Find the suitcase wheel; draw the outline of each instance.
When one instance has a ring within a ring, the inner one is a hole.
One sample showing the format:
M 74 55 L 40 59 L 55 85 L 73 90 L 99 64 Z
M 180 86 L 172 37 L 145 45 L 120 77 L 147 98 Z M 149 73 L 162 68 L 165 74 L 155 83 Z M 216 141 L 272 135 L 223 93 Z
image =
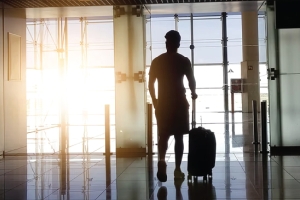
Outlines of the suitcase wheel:
M 187 179 L 188 177 L 188 182 L 192 183 L 193 182 L 197 182 L 198 180 L 198 176 L 193 176 L 189 174 L 188 173 Z M 211 182 L 212 180 L 212 174 L 207 174 L 203 176 L 203 182 L 209 182 L 207 181 Z
M 196 176 L 194 176 L 193 179 L 194 182 L 197 182 L 198 181 L 198 177 Z
M 198 177 L 197 176 L 193 176 L 189 174 L 188 177 L 188 182 L 197 182 L 198 181 Z

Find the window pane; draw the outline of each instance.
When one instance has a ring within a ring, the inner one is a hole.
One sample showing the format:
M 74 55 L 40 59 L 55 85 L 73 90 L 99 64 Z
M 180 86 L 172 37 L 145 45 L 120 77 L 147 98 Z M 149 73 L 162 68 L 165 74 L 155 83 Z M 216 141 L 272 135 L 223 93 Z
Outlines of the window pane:
M 213 42 L 209 41 L 205 40 L 207 41 L 200 43 L 196 43 L 195 41 L 194 60 L 195 64 L 199 64 L 199 63 L 203 64 L 214 63 L 214 64 L 221 63 L 223 62 L 222 55 L 222 47 L 220 43 L 221 42 Z
M 191 22 L 189 17 L 181 17 L 183 18 L 179 18 L 178 26 L 178 30 L 181 36 L 181 40 L 180 47 L 178 50 L 178 54 L 179 53 L 190 59 L 191 59 L 191 52 L 190 48 L 191 42 Z
M 81 41 L 81 23 L 78 18 L 77 20 L 68 20 L 68 64 L 68 68 L 73 68 L 71 69 L 83 67 L 82 66 L 82 57 L 81 48 L 82 50 Z
M 87 46 L 88 50 L 87 55 L 87 66 L 91 67 L 100 66 L 113 66 L 114 64 L 114 53 L 113 49 L 114 49 L 113 43 L 114 38 L 113 29 L 113 25 L 112 21 L 107 21 L 91 20 L 86 23 L 88 23 L 87 30 Z
M 215 66 L 216 65 L 212 65 L 210 66 L 195 66 L 194 68 L 194 72 L 195 78 L 197 82 L 197 88 L 202 87 L 200 88 L 206 87 L 204 88 L 211 87 L 220 87 L 220 89 L 223 85 L 223 68 L 221 65 Z
M 194 40 L 197 41 L 206 40 L 210 40 L 214 39 L 215 40 L 220 41 L 222 37 L 222 25 L 220 17 L 211 17 L 209 18 L 204 17 L 200 18 L 194 18 Z
M 174 18 L 168 17 L 164 18 L 154 18 L 151 20 L 151 24 L 152 34 L 151 33 L 152 38 L 152 42 L 155 44 L 159 42 L 160 43 L 165 43 L 165 35 L 168 31 L 173 30 L 175 30 L 175 23 Z
M 266 30 L 265 17 L 263 16 L 259 16 L 258 21 L 258 25 L 259 41 L 259 61 L 261 62 L 265 62 L 267 61 L 266 56 Z
M 222 29 L 220 17 L 211 17 L 209 18 L 203 17 L 201 18 L 195 18 L 194 23 L 194 30 L 195 60 L 195 64 L 200 63 L 222 63 L 222 46 L 221 42 L 222 34 Z

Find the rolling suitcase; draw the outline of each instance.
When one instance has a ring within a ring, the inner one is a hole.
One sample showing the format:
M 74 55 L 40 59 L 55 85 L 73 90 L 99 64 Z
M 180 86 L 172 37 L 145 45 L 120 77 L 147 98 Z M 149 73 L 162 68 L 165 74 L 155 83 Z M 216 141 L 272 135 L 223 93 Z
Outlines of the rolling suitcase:
M 188 165 L 188 178 L 190 181 L 193 176 L 195 180 L 199 176 L 203 176 L 203 180 L 207 182 L 207 178 L 212 179 L 212 170 L 215 165 L 216 151 L 216 141 L 215 136 L 213 132 L 202 127 L 195 127 L 196 122 L 195 121 L 195 100 L 193 100 L 192 117 L 192 128 L 189 133 L 189 142 Z

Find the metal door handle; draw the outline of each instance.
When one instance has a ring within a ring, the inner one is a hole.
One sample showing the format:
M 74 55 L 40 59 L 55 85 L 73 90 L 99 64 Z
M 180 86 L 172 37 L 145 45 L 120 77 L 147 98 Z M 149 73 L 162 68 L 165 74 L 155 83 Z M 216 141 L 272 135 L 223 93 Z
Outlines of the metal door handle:
M 278 78 L 279 74 L 279 70 L 278 70 L 274 68 L 269 68 L 268 70 L 267 68 L 268 74 L 268 79 L 272 80 L 276 80 L 274 79 Z

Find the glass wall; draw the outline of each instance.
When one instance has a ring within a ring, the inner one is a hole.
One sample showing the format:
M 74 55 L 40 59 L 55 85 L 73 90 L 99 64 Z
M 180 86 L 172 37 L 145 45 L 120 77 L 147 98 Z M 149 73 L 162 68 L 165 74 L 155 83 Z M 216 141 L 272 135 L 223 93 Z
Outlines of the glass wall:
M 57 79 L 59 77 L 58 70 L 57 41 L 57 20 L 47 21 L 42 20 L 40 21 L 29 21 L 27 24 L 27 50 L 26 54 L 27 66 L 27 115 L 27 122 L 29 131 L 34 130 L 39 127 L 55 126 L 59 124 L 58 111 L 58 97 L 57 93 L 59 85 Z
M 92 152 L 104 151 L 104 105 L 109 103 L 111 114 L 111 150 L 115 152 L 115 90 L 113 24 L 112 17 L 105 17 L 83 18 L 53 19 L 27 20 L 27 98 L 28 120 L 28 140 L 32 141 L 28 147 L 28 152 L 36 152 L 34 144 L 35 138 L 41 138 L 39 142 L 46 146 L 43 151 L 52 153 L 58 151 L 59 131 L 47 130 L 52 127 L 58 127 L 60 123 L 61 100 L 60 91 L 61 87 L 60 82 L 59 54 L 63 50 L 66 73 L 65 81 L 69 131 L 69 140 L 70 152 L 79 152 L 88 147 L 85 151 Z M 211 113 L 224 113 L 224 105 L 223 62 L 222 51 L 222 25 L 221 14 L 215 15 L 194 15 L 192 22 L 190 14 L 175 16 L 170 15 L 162 16 L 147 16 L 146 23 L 146 76 L 148 80 L 148 73 L 152 59 L 165 52 L 165 33 L 170 30 L 177 29 L 183 38 L 178 52 L 191 59 L 191 52 L 190 47 L 192 35 L 194 40 L 194 71 L 197 82 L 197 92 L 199 96 L 197 100 L 197 122 L 209 123 L 224 122 L 224 115 L 211 115 Z M 242 45 L 242 34 L 241 15 L 236 13 L 229 13 L 227 19 L 228 49 L 228 80 L 241 77 Z M 259 15 L 259 36 L 261 91 L 261 100 L 267 100 L 266 46 L 265 19 L 264 15 Z M 235 111 L 242 111 L 241 94 L 235 94 Z M 188 92 L 187 97 L 191 106 L 191 101 L 186 78 L 184 82 Z M 147 102 L 152 102 L 148 92 Z M 64 49 L 59 49 L 61 43 Z M 191 28 L 193 22 L 193 33 Z M 228 99 L 230 104 L 230 95 Z M 154 116 L 154 125 L 156 125 Z
M 194 70 L 197 83 L 197 90 L 199 97 L 197 100 L 197 112 L 224 112 L 223 72 L 222 41 L 222 26 L 221 15 L 215 16 L 193 17 L 193 33 L 195 49 L 194 54 Z M 165 33 L 170 30 L 175 30 L 177 26 L 182 38 L 181 45 L 178 52 L 191 59 L 191 51 L 189 47 L 191 43 L 191 16 L 181 15 L 176 19 L 172 16 L 161 17 L 152 16 L 151 21 L 151 27 L 146 27 L 151 31 L 147 31 L 148 36 L 147 39 L 147 67 L 151 65 L 150 56 L 152 59 L 165 52 Z M 241 62 L 243 61 L 242 42 L 242 23 L 240 14 L 232 13 L 234 14 L 228 14 L 227 21 L 228 49 L 228 58 L 229 62 L 228 69 L 228 80 L 235 78 L 241 78 Z M 265 19 L 265 15 L 259 15 L 258 21 L 259 31 L 259 49 L 261 100 L 267 100 L 267 81 L 266 58 L 266 44 Z M 235 94 L 235 111 L 242 111 L 241 94 Z M 185 84 L 188 89 L 187 81 L 185 79 Z M 151 98 L 148 94 L 148 100 Z M 231 99 L 229 95 L 229 100 Z
M 229 62 L 228 71 L 228 78 L 230 83 L 230 79 L 241 78 L 241 61 L 243 61 L 242 38 L 242 22 L 240 14 L 235 14 L 231 15 L 228 15 L 227 20 L 228 49 L 228 58 Z M 258 26 L 259 48 L 259 65 L 260 87 L 260 97 L 261 101 L 266 100 L 268 101 L 268 81 L 267 77 L 266 56 L 266 28 L 265 15 L 262 13 L 258 15 Z M 235 111 L 242 111 L 242 100 L 241 94 L 237 93 L 234 98 Z M 231 98 L 229 98 L 230 104 L 231 106 Z
M 153 59 L 162 53 L 166 52 L 164 35 L 170 30 L 178 30 L 182 38 L 181 45 L 178 52 L 191 59 L 191 51 L 190 49 L 192 33 L 195 47 L 194 54 L 194 72 L 197 83 L 197 90 L 198 98 L 196 102 L 196 122 L 205 124 L 205 127 L 209 128 L 217 134 L 224 134 L 224 89 L 223 72 L 222 35 L 222 22 L 221 13 L 216 15 L 207 15 L 195 14 L 191 22 L 191 15 L 183 15 L 173 16 L 169 15 L 163 16 L 153 16 L 146 22 L 152 26 L 147 26 L 147 73 L 151 63 L 150 57 Z M 242 22 L 240 13 L 228 13 L 227 17 L 228 55 L 228 81 L 230 84 L 230 79 L 237 78 L 241 78 L 241 62 L 243 61 L 242 34 Z M 259 35 L 259 58 L 260 84 L 261 100 L 268 100 L 266 61 L 266 44 L 265 21 L 265 16 L 260 13 L 258 17 Z M 241 94 L 235 94 L 234 101 L 235 112 L 242 112 L 242 98 Z M 237 124 L 242 121 L 242 117 L 236 117 L 234 122 L 237 122 L 235 134 L 243 134 L 242 124 Z M 185 78 L 184 82 L 187 89 L 187 97 L 191 106 L 191 100 L 189 92 L 187 80 Z M 231 95 L 229 91 L 228 101 L 229 99 L 229 110 L 231 110 Z M 148 101 L 152 101 L 148 92 Z M 193 23 L 193 33 L 191 27 Z M 220 152 L 224 149 L 218 149 Z M 156 123 L 154 117 L 154 125 Z
M 114 109 L 115 93 L 113 40 L 113 27 L 112 18 L 70 18 L 66 20 L 53 19 L 41 20 L 28 20 L 27 25 L 27 93 L 28 127 L 28 153 L 53 153 L 59 150 L 58 144 L 59 140 L 59 129 L 51 127 L 58 127 L 60 123 L 61 100 L 60 91 L 62 86 L 60 80 L 59 54 L 63 50 L 65 64 L 66 74 L 64 78 L 68 116 L 69 138 L 70 153 L 79 152 L 96 152 L 104 150 L 104 110 L 105 104 L 109 104 L 111 113 L 111 124 L 114 125 Z M 40 149 L 35 149 L 36 137 L 41 139 L 37 142 L 41 144 L 46 148 Z M 60 42 L 63 46 L 63 49 L 59 49 Z M 114 133 L 112 126 L 112 133 Z

